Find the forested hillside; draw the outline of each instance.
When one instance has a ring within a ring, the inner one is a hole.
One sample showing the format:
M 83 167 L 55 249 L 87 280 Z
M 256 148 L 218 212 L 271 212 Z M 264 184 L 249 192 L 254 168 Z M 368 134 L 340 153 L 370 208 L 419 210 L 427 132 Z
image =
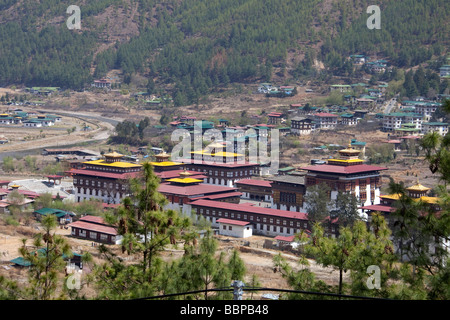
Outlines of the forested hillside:
M 0 86 L 15 85 L 37 86 L 49 85 L 82 90 L 94 78 L 103 77 L 110 69 L 122 69 L 125 82 L 129 82 L 133 74 L 139 73 L 149 78 L 148 89 L 155 92 L 163 90 L 171 93 L 177 106 L 192 103 L 216 88 L 233 82 L 270 81 L 276 70 L 278 78 L 285 80 L 302 76 L 315 76 L 313 65 L 316 59 L 325 62 L 326 72 L 339 75 L 345 68 L 345 58 L 353 53 L 375 54 L 388 58 L 396 67 L 405 68 L 417 65 L 448 50 L 450 28 L 447 16 L 450 6 L 448 0 L 390 0 L 378 1 L 381 11 L 381 30 L 369 30 L 366 25 L 367 17 L 366 8 L 373 3 L 367 0 L 171 0 L 164 1 L 144 0 L 109 0 L 89 1 L 47 0 L 35 1 L 1 0 L 0 8 Z M 67 30 L 67 6 L 77 4 L 81 10 L 81 30 Z

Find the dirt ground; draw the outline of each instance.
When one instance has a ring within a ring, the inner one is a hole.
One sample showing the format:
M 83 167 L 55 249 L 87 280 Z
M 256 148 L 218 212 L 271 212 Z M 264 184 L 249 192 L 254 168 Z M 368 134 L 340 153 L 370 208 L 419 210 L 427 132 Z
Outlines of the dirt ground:
M 3 125 L 0 129 L 2 135 L 9 140 L 9 143 L 0 145 L 0 152 L 6 152 L 20 150 L 24 150 L 47 147 L 61 146 L 96 140 L 107 139 L 114 128 L 111 124 L 99 121 L 89 121 L 75 117 L 63 116 L 61 122 L 52 127 L 32 128 L 26 128 L 21 125 Z M 91 130 L 83 132 L 82 128 L 85 124 L 90 126 Z M 74 132 L 68 133 L 66 129 L 77 128 Z
M 228 237 L 218 236 L 219 242 L 219 248 L 218 252 L 222 251 L 228 254 L 235 248 L 239 250 L 240 256 L 245 263 L 247 275 L 243 283 L 250 283 L 252 275 L 256 275 L 261 283 L 261 287 L 270 288 L 278 288 L 291 289 L 279 271 L 274 272 L 274 266 L 273 259 L 274 255 L 281 253 L 294 269 L 299 269 L 298 261 L 298 257 L 291 253 L 270 249 L 264 249 L 262 246 L 265 240 L 273 240 L 275 239 L 258 236 L 253 236 L 244 240 L 250 242 L 250 246 L 242 246 L 242 239 L 237 239 Z M 40 231 L 33 226 L 26 227 L 22 226 L 17 227 L 7 226 L 0 224 L 0 274 L 17 281 L 21 283 L 27 283 L 27 274 L 26 269 L 12 267 L 9 261 L 20 256 L 18 250 L 23 244 L 21 239 L 28 239 L 27 244 L 32 245 L 32 235 Z M 78 253 L 87 252 L 92 252 L 95 264 L 103 262 L 98 258 L 97 249 L 90 240 L 85 240 L 70 237 L 70 229 L 63 229 L 57 228 L 54 233 L 66 235 L 73 251 Z M 317 278 L 331 284 L 337 284 L 338 273 L 329 268 L 324 268 L 316 264 L 313 260 L 309 260 L 310 264 L 309 268 L 315 273 Z M 183 255 L 182 245 L 177 249 L 170 248 L 162 254 L 163 259 L 167 261 L 179 258 Z M 260 299 L 262 294 L 271 292 L 264 291 L 252 294 L 254 299 Z M 88 296 L 93 295 L 93 288 L 85 288 L 84 291 Z M 123 257 L 125 261 L 132 261 L 133 257 L 127 257 L 125 254 Z M 90 272 L 89 267 L 85 266 L 83 272 Z M 121 255 L 117 246 L 115 246 L 120 257 Z

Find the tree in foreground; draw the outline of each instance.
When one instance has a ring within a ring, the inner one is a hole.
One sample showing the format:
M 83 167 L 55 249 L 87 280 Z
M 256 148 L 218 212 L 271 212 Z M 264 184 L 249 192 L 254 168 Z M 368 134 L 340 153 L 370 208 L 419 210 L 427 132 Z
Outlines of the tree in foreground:
M 203 291 L 202 293 L 179 296 L 180 299 L 232 299 L 232 293 L 228 291 L 219 291 L 213 294 L 206 290 L 213 289 L 230 288 L 232 280 L 243 280 L 246 270 L 244 263 L 240 257 L 238 251 L 233 250 L 228 258 L 224 252 L 217 253 L 218 241 L 209 232 L 200 241 L 198 245 L 188 245 L 185 249 L 185 254 L 181 259 L 174 261 L 169 265 L 167 265 L 161 275 L 163 287 L 161 288 L 164 294 L 197 291 Z
M 3 291 L 4 298 L 34 300 L 65 299 L 76 296 L 68 288 L 67 283 L 69 275 L 65 274 L 65 269 L 67 265 L 65 260 L 71 258 L 73 254 L 66 238 L 53 232 L 57 225 L 56 216 L 49 215 L 42 218 L 42 224 L 44 232 L 36 235 L 32 245 L 26 245 L 26 239 L 23 240 L 23 245 L 19 250 L 24 262 L 29 263 L 28 276 L 28 283 L 24 286 L 20 286 L 13 281 L 8 281 L 4 279 L 0 279 L 0 297 Z M 91 261 L 91 257 L 88 253 L 82 256 L 82 262 L 87 262 Z
M 364 221 L 356 221 L 352 227 L 340 227 L 339 237 L 331 237 L 326 235 L 320 223 L 315 223 L 310 234 L 301 233 L 298 237 L 301 242 L 306 243 L 304 247 L 305 255 L 313 258 L 316 262 L 324 267 L 331 267 L 339 272 L 337 289 L 320 280 L 316 280 L 316 276 L 308 268 L 309 263 L 305 256 L 301 256 L 300 261 L 302 267 L 300 271 L 294 271 L 279 255 L 275 260 L 275 265 L 281 268 L 283 275 L 294 289 L 314 292 L 344 294 L 362 294 L 372 296 L 382 296 L 386 294 L 381 290 L 369 291 L 366 285 L 367 279 L 367 268 L 372 265 L 378 266 L 380 270 L 380 288 L 384 289 L 395 258 L 389 238 L 390 234 L 383 217 L 376 215 L 368 227 Z M 291 298 L 325 299 L 323 296 L 318 296 L 302 294 Z M 350 270 L 350 287 L 344 283 L 344 275 Z
M 330 188 L 324 184 L 319 184 L 321 185 L 316 185 L 311 188 L 307 193 L 306 198 L 306 208 L 308 215 L 308 219 L 312 225 L 317 222 L 322 222 L 325 218 L 329 216 L 331 202 L 330 202 L 328 193 Z
M 338 217 L 338 223 L 342 226 L 350 226 L 354 224 L 354 222 L 361 219 L 358 212 L 358 200 L 354 195 L 349 192 L 343 192 L 339 191 L 337 195 L 336 199 L 334 203 L 336 208 L 329 213 L 334 217 Z
M 167 202 L 166 198 L 157 191 L 159 183 L 158 178 L 154 175 L 151 163 L 143 163 L 143 173 L 141 177 L 130 180 L 131 195 L 124 199 L 116 214 L 111 214 L 106 217 L 107 221 L 117 226 L 118 234 L 122 236 L 121 250 L 123 254 L 131 255 L 137 259 L 136 263 L 124 264 L 121 258 L 106 246 L 100 246 L 100 255 L 108 261 L 97 267 L 95 271 L 97 284 L 100 289 L 100 297 L 111 299 L 119 299 L 136 298 L 154 295 L 158 290 L 157 278 L 162 270 L 164 264 L 160 256 L 161 252 L 165 250 L 168 245 L 176 245 L 178 239 L 182 238 L 184 233 L 189 231 L 190 221 L 187 217 L 180 217 L 176 211 L 163 209 Z

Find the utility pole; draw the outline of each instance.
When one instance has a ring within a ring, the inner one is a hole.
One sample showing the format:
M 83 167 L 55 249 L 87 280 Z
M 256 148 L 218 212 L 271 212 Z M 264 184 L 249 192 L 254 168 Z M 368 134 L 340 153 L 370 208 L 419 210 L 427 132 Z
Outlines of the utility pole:
M 242 300 L 243 290 L 243 288 L 245 285 L 242 281 L 236 280 L 232 282 L 231 285 L 234 289 L 233 294 L 233 300 Z

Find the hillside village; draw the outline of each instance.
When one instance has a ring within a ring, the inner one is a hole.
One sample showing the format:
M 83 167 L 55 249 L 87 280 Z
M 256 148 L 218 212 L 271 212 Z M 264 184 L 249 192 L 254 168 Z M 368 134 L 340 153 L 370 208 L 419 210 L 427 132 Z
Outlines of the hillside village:
M 335 202 L 341 193 L 351 194 L 356 200 L 358 217 L 369 224 L 374 213 L 383 215 L 391 227 L 396 222 L 392 215 L 397 207 L 398 195 L 388 193 L 389 179 L 404 183 L 409 197 L 425 202 L 434 213 L 441 210 L 436 187 L 438 182 L 423 162 L 424 156 L 419 147 L 421 138 L 433 131 L 443 138 L 448 132 L 448 119 L 441 109 L 449 96 L 448 92 L 404 98 L 390 90 L 388 82 L 372 81 L 350 84 L 335 83 L 320 86 L 289 85 L 277 86 L 267 82 L 254 85 L 248 98 L 271 103 L 257 112 L 251 108 L 236 112 L 221 112 L 203 117 L 201 112 L 178 111 L 170 116 L 165 113 L 171 102 L 162 96 L 148 96 L 145 91 L 128 92 L 121 110 L 124 115 L 106 139 L 83 146 L 62 146 L 41 147 L 23 159 L 4 156 L 0 185 L 0 213 L 3 225 L 17 228 L 35 226 L 47 215 L 55 215 L 64 236 L 93 246 L 103 244 L 119 249 L 123 238 L 117 226 L 109 223 L 103 218 L 105 213 L 114 213 L 130 193 L 129 179 L 142 177 L 144 164 L 149 162 L 160 183 L 157 190 L 168 200 L 165 209 L 172 209 L 189 218 L 202 217 L 221 241 L 234 239 L 251 246 L 252 238 L 262 248 L 296 254 L 301 246 L 297 235 L 311 233 L 314 221 L 309 217 L 310 200 L 318 185 L 325 189 L 331 210 L 322 222 L 328 237 L 338 238 L 342 223 Z M 55 112 L 55 105 L 72 94 L 55 87 L 36 88 L 17 90 L 2 96 L 0 120 L 2 145 L 19 149 L 24 138 L 11 135 L 9 130 L 41 128 L 41 134 L 32 139 L 36 148 L 42 139 L 42 128 L 57 130 L 61 141 L 94 130 L 96 124 L 78 114 L 79 120 L 73 122 L 77 109 L 66 108 L 64 114 Z M 98 97 L 124 96 L 123 88 L 107 79 L 99 79 L 86 92 Z M 390 70 L 385 60 L 369 61 L 362 54 L 348 57 L 356 67 L 366 68 L 368 73 L 383 73 Z M 177 144 L 167 138 L 179 130 L 189 134 L 192 151 L 179 157 L 172 154 Z M 1 264 L 8 270 L 26 267 L 28 263 L 10 251 Z M 89 203 L 95 206 L 93 213 L 58 208 L 55 204 L 62 201 L 75 208 L 77 204 Z M 260 151 L 265 148 L 272 156 L 264 158 L 250 158 L 253 148 L 259 144 Z M 279 137 L 280 154 L 273 153 L 274 142 L 271 137 Z M 72 262 L 81 271 L 80 252 L 76 252 Z M 448 81 L 445 65 L 439 75 L 442 81 Z M 134 120 L 129 105 L 140 115 L 140 121 Z M 45 204 L 40 199 L 47 196 L 51 197 Z M 393 249 L 401 256 L 401 246 Z M 132 123 L 132 131 L 126 124 Z

